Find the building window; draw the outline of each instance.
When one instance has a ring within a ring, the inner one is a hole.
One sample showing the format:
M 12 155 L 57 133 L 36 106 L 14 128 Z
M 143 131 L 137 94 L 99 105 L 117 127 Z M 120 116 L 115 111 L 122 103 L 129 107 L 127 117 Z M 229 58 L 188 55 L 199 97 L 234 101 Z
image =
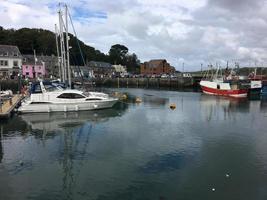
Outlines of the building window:
M 4 65 L 4 61 L 2 60 L 0 60 L 0 65 L 3 66 Z
M 29 72 L 26 72 L 26 76 L 30 75 L 29 74 Z
M 13 61 L 13 63 L 14 67 L 18 67 L 18 61 Z
M 5 51 L 4 56 L 8 56 L 8 52 L 6 52 Z
M 17 57 L 19 55 L 16 53 L 14 53 L 14 56 Z

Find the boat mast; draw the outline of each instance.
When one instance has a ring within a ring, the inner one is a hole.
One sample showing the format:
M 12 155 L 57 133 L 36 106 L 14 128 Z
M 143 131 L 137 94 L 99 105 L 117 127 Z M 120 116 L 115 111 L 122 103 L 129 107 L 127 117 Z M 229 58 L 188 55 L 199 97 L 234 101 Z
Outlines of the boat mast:
M 61 64 L 59 52 L 58 41 L 58 29 L 56 23 L 55 26 L 55 32 L 56 44 L 57 56 L 58 60 L 57 58 L 58 62 L 59 74 L 60 81 L 62 81 L 62 75 L 61 68 Z
M 65 4 L 65 18 L 66 28 L 65 26 L 66 31 L 65 29 L 66 35 L 66 50 L 67 48 L 66 57 L 67 64 L 68 80 L 68 84 L 70 88 L 71 86 L 71 72 L 69 58 L 69 42 L 68 27 L 68 11 L 67 4 Z
M 62 80 L 65 84 L 66 80 L 66 60 L 65 49 L 65 45 L 63 31 L 63 25 L 64 21 L 63 23 L 61 8 L 59 8 L 59 20 L 60 36 L 60 42 L 61 52 L 62 58 L 61 56 L 62 68 Z

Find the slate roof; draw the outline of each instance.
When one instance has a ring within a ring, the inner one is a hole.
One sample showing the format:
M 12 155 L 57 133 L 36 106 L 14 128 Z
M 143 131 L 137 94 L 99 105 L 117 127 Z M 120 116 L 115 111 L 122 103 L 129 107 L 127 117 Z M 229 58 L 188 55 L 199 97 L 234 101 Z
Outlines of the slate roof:
M 23 55 L 22 58 L 23 56 L 22 64 L 25 65 L 34 65 L 35 63 L 34 55 Z M 37 57 L 36 65 L 42 65 L 42 60 L 41 60 Z
M 21 54 L 17 46 L 7 45 L 0 45 L 0 57 L 15 58 L 21 58 Z
M 95 67 L 108 68 L 112 68 L 112 65 L 110 63 L 102 62 L 94 61 L 90 61 L 88 64 L 89 67 Z

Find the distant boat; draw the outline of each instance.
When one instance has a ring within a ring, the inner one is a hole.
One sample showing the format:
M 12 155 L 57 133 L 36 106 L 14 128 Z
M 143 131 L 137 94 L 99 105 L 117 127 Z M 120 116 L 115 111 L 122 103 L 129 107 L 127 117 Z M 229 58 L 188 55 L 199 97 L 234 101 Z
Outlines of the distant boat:
M 118 99 L 111 97 L 104 93 L 92 92 L 85 93 L 79 90 L 69 89 L 63 89 L 59 86 L 51 85 L 53 84 L 48 84 L 44 85 L 43 82 L 38 82 L 40 83 L 32 84 L 31 95 L 23 101 L 21 107 L 17 110 L 21 113 L 25 113 L 58 112 L 64 112 L 77 111 L 92 110 L 110 108 L 118 101 Z
M 212 95 L 229 96 L 229 97 L 242 98 L 247 97 L 248 92 L 248 88 L 246 88 L 242 85 L 240 81 L 233 78 L 226 78 L 230 76 L 224 77 L 221 73 L 221 75 L 218 74 L 220 70 L 218 67 L 215 74 L 210 76 L 211 77 L 206 77 L 200 81 L 200 85 L 202 89 L 203 93 Z

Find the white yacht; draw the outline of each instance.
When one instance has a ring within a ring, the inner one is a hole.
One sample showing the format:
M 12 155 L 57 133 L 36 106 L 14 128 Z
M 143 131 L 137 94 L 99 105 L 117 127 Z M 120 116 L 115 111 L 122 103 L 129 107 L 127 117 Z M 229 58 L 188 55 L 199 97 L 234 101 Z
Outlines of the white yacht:
M 94 92 L 90 92 L 86 93 L 82 91 L 73 89 L 64 89 L 58 86 L 51 84 L 43 84 L 43 82 L 41 82 L 32 85 L 31 93 L 29 97 L 24 100 L 18 110 L 21 113 L 29 113 L 52 112 L 64 112 L 75 111 L 94 110 L 98 109 L 111 108 L 119 99 L 111 97 L 104 93 Z

